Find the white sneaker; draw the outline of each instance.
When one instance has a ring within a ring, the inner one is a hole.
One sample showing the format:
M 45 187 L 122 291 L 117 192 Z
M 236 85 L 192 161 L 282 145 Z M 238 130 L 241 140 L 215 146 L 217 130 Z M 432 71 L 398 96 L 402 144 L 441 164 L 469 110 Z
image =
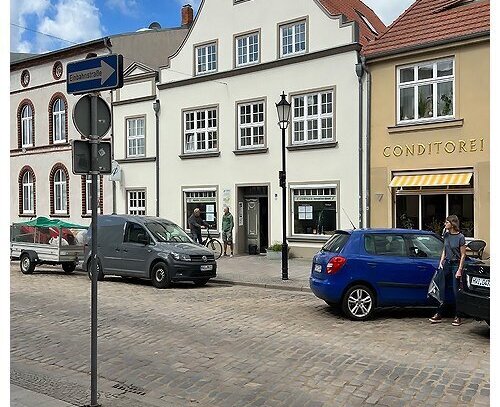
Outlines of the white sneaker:
M 233 254 L 230 254 L 230 258 L 234 257 L 233 256 Z

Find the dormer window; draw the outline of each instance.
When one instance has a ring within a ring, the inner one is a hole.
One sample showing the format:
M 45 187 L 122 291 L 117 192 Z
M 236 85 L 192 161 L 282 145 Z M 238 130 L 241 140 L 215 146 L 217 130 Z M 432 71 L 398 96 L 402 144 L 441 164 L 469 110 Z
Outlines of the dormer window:
M 217 42 L 211 42 L 206 44 L 195 46 L 196 75 L 199 75 L 216 72 L 217 70 Z
M 301 20 L 290 23 L 287 23 L 280 26 L 280 57 L 286 57 L 305 53 L 307 50 L 307 28 L 306 19 Z

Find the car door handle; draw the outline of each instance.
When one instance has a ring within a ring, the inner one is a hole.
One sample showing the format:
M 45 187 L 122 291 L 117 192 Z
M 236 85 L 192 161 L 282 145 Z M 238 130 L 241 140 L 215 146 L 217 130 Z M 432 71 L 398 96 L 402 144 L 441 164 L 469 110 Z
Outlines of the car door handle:
M 121 250 L 119 248 L 115 248 L 115 251 L 119 252 Z
M 375 268 L 377 264 L 373 262 L 367 262 L 367 265 L 371 268 Z
M 427 266 L 420 265 L 416 267 L 419 269 L 420 269 L 424 270 L 427 269 Z

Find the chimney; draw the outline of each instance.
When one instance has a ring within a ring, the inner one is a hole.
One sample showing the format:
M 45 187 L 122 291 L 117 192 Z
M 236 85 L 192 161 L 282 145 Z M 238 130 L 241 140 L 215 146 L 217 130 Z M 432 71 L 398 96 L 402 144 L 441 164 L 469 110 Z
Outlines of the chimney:
M 182 23 L 182 27 L 190 27 L 193 21 L 193 10 L 191 5 L 187 4 L 182 7 L 181 11 Z

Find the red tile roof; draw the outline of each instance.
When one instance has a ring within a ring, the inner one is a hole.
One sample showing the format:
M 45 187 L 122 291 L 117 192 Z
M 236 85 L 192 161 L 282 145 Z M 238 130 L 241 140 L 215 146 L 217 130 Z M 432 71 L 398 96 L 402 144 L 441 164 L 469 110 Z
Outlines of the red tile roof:
M 386 27 L 377 15 L 367 6 L 360 0 L 318 0 L 331 15 L 344 15 L 348 21 L 357 21 L 359 28 L 359 42 L 363 45 L 367 44 L 369 40 L 372 40 L 385 31 Z M 373 33 L 373 28 L 377 32 Z
M 400 16 L 395 20 L 383 34 L 373 41 L 370 41 L 363 51 L 369 59 L 379 55 L 394 54 L 416 46 L 431 46 L 438 41 L 451 40 L 466 36 L 490 32 L 490 0 L 417 0 Z

